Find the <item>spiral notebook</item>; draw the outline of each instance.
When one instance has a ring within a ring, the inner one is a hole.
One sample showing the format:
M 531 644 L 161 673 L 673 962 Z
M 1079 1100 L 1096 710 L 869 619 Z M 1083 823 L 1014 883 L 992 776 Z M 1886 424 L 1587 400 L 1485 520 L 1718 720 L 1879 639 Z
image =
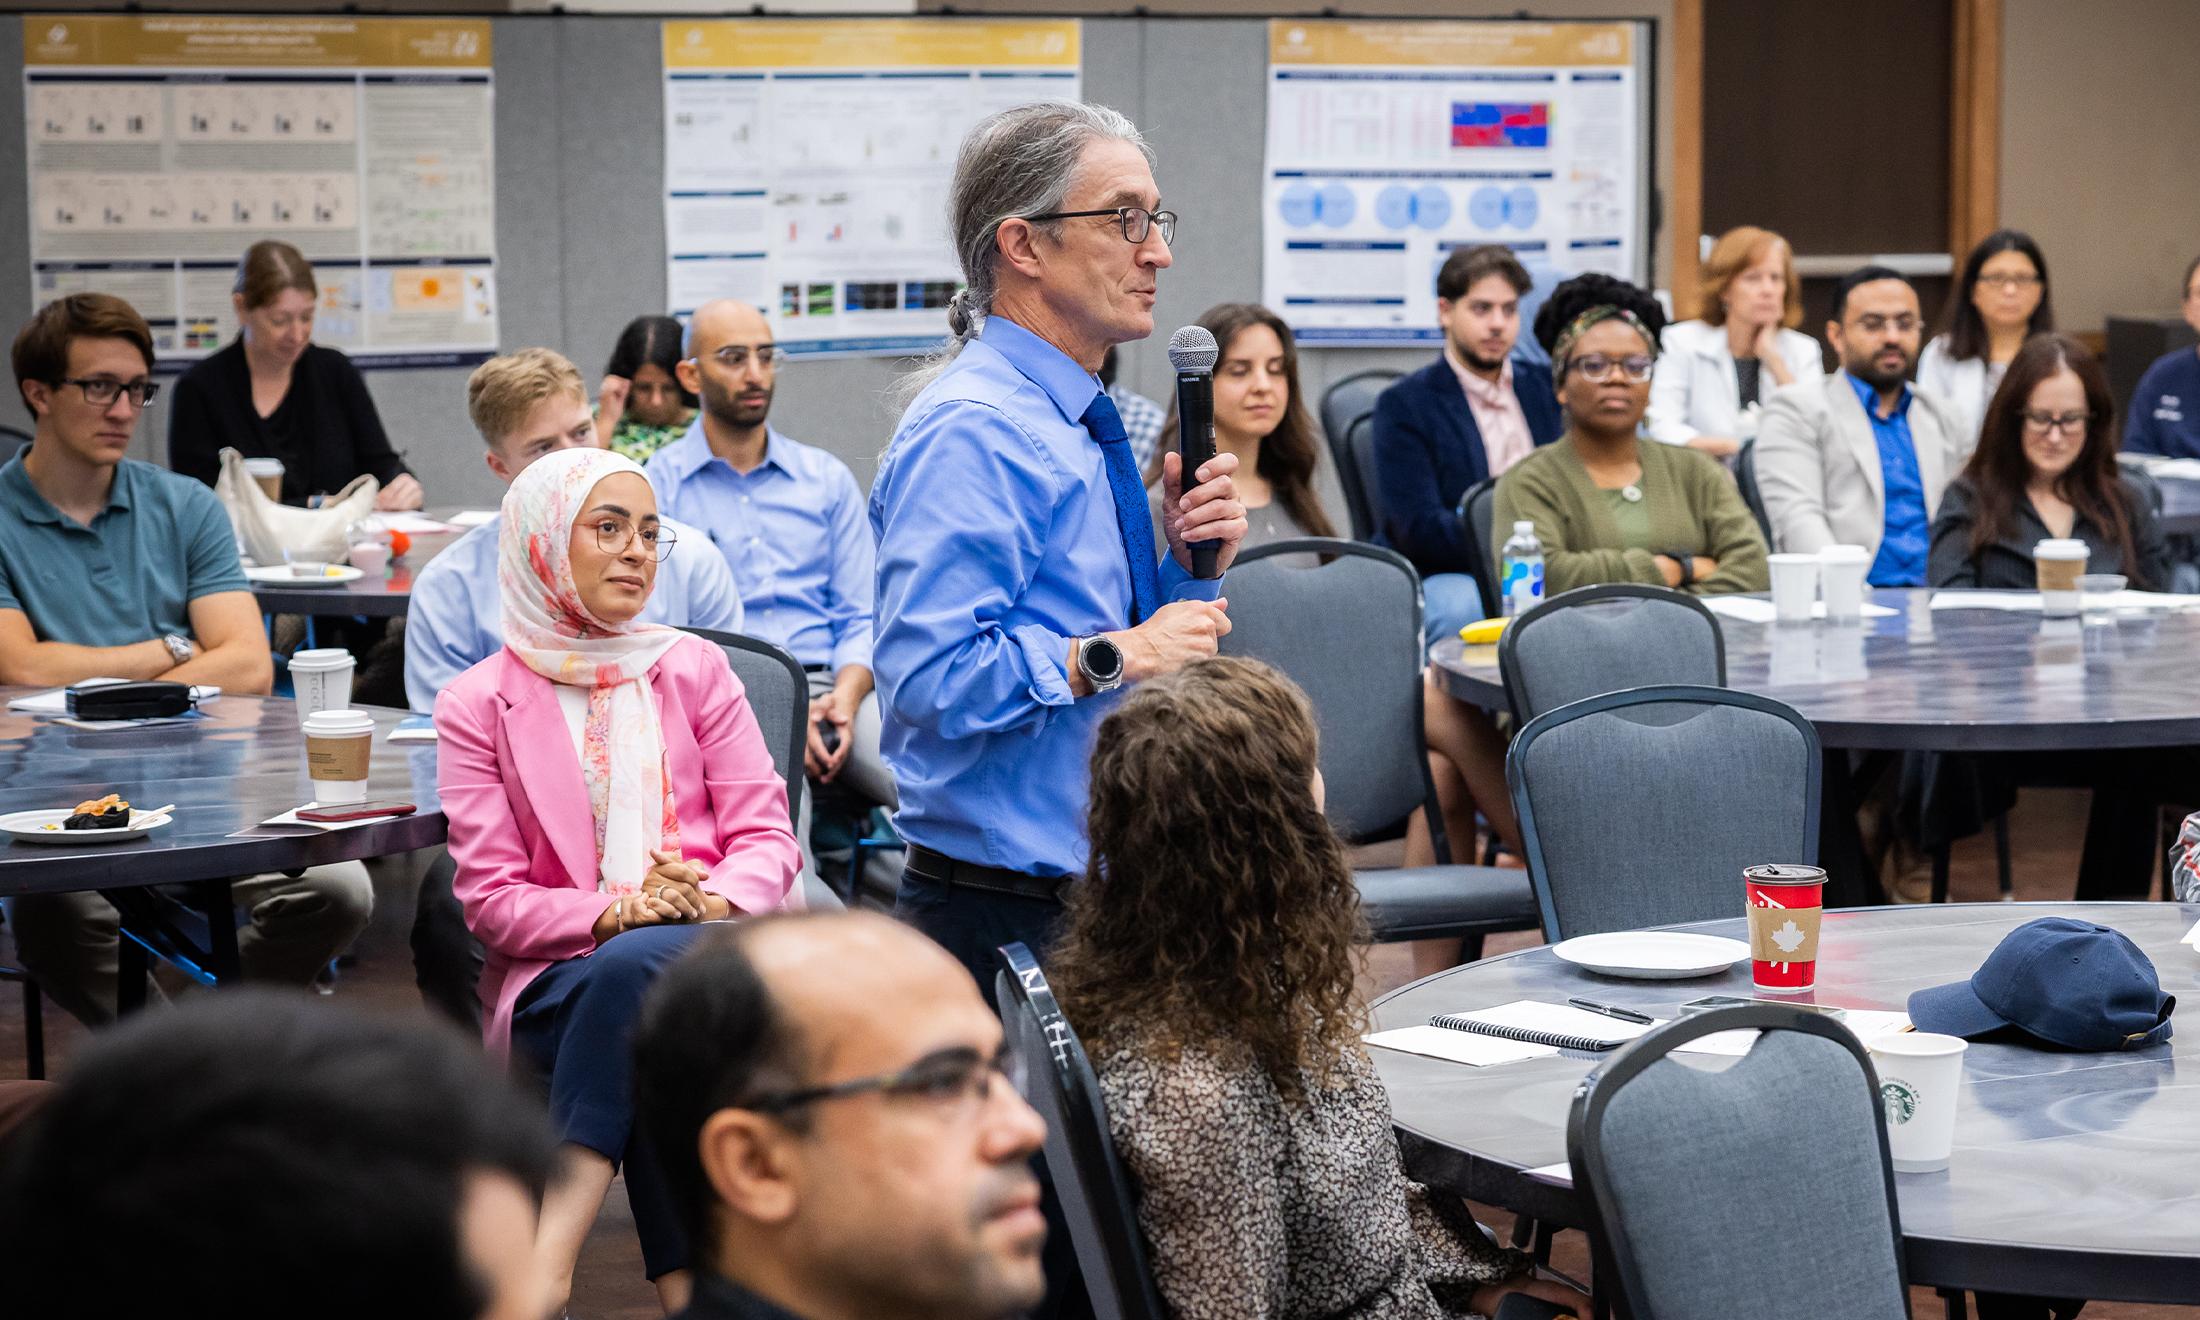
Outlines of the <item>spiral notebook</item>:
M 1486 1009 L 1436 1016 L 1430 1020 L 1432 1026 L 1564 1049 L 1598 1052 L 1610 1050 L 1645 1033 L 1661 1023 L 1635 1024 L 1565 1005 L 1523 1000 Z

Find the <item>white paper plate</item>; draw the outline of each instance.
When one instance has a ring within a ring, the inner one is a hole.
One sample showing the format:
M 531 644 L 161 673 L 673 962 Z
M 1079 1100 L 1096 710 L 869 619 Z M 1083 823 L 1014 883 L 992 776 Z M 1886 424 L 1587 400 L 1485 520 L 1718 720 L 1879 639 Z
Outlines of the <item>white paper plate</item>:
M 1560 959 L 1597 973 L 1617 977 L 1660 980 L 1693 978 L 1717 974 L 1750 957 L 1750 948 L 1745 942 L 1728 938 L 1681 932 L 1644 931 L 1640 932 L 1611 932 L 1573 938 L 1553 946 L 1552 953 Z
M 256 584 L 310 589 L 336 587 L 358 580 L 364 575 L 361 569 L 345 564 L 332 564 L 325 575 L 320 577 L 295 576 L 288 565 L 256 566 L 244 569 L 248 580 Z
M 13 813 L 0 817 L 0 831 L 14 839 L 26 842 L 76 845 L 114 842 L 141 837 L 170 823 L 171 817 L 160 817 L 151 824 L 139 824 L 145 813 L 133 811 L 133 824 L 123 829 L 63 830 L 59 825 L 75 812 L 68 809 L 44 809 Z

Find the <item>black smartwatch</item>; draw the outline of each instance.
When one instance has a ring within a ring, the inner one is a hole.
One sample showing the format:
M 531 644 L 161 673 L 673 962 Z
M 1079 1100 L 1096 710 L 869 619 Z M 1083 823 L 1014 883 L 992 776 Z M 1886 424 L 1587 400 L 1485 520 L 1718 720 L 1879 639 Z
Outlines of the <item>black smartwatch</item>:
M 1123 653 L 1113 642 L 1098 634 L 1078 639 L 1076 665 L 1096 693 L 1112 691 L 1122 685 L 1125 667 Z
M 1695 579 L 1693 560 L 1694 556 L 1690 550 L 1670 549 L 1661 552 L 1678 563 L 1680 578 L 1678 587 L 1684 588 L 1692 584 Z

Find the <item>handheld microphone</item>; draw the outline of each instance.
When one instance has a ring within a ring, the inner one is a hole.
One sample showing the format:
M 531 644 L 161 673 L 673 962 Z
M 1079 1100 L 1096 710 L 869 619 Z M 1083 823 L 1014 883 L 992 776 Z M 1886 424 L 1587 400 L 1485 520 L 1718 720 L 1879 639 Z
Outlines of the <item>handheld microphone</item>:
M 1186 490 L 1196 483 L 1195 472 L 1215 455 L 1212 383 L 1212 371 L 1220 351 L 1211 331 L 1194 324 L 1178 329 L 1172 336 L 1167 354 L 1177 374 L 1176 395 L 1182 480 Z M 1216 579 L 1219 545 L 1210 541 L 1190 545 L 1194 578 Z

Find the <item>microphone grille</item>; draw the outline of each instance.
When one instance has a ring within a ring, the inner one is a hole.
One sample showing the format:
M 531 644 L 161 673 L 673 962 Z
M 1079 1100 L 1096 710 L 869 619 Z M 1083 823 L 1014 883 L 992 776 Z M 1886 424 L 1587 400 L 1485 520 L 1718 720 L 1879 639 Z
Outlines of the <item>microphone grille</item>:
M 1190 370 L 1211 371 L 1219 355 L 1218 345 L 1212 333 L 1203 326 L 1189 325 L 1174 331 L 1169 345 L 1168 356 L 1173 368 L 1180 372 Z

